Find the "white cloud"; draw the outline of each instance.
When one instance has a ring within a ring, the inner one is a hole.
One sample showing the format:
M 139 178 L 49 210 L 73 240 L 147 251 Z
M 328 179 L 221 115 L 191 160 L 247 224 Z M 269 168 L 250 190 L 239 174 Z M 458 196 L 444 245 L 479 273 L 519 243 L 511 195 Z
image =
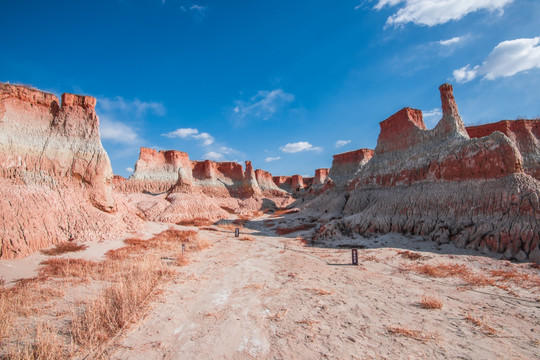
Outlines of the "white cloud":
M 336 140 L 335 147 L 337 148 L 342 147 L 352 142 L 350 141 L 352 140 L 338 140 L 337 142 Z
M 127 167 L 126 170 L 127 172 L 132 173 L 134 172 L 134 169 L 131 167 Z
M 140 142 L 140 138 L 134 129 L 130 126 L 122 122 L 109 119 L 107 116 L 101 116 L 100 121 L 100 131 L 101 139 L 115 142 L 125 144 L 135 144 Z
M 214 137 L 209 134 L 205 132 L 199 133 L 198 129 L 190 128 L 180 128 L 174 131 L 167 133 L 161 135 L 170 138 L 175 138 L 177 137 L 185 139 L 191 139 L 202 140 L 203 145 L 206 146 L 211 145 L 214 141 Z
M 427 127 L 432 127 L 436 125 L 442 115 L 441 109 L 435 108 L 434 109 L 421 112 L 423 113 L 423 119 Z
M 207 6 L 197 5 L 199 4 L 194 4 L 189 7 L 189 8 L 194 14 L 195 17 L 201 19 L 205 16 L 207 8 Z
M 104 98 L 99 98 L 97 103 L 100 110 L 106 113 L 116 112 L 120 112 L 139 117 L 145 115 L 146 112 L 151 112 L 162 117 L 165 113 L 165 108 L 162 103 L 141 101 L 139 99 L 131 100 L 126 100 L 121 97 L 115 97 L 114 99 Z
M 133 100 L 127 100 L 122 97 L 116 97 L 114 98 L 97 98 L 97 112 L 100 118 L 100 133 L 102 139 L 124 144 L 132 144 L 130 145 L 140 144 L 141 140 L 134 127 L 127 120 L 135 120 L 140 121 L 149 112 L 162 117 L 165 113 L 165 108 L 162 103 L 142 101 L 137 99 Z
M 285 145 L 280 147 L 280 151 L 287 153 L 295 153 L 305 151 L 317 151 L 322 150 L 322 148 L 313 146 L 308 142 L 297 142 L 295 143 L 289 143 Z
M 459 20 L 468 14 L 481 10 L 495 11 L 502 12 L 504 7 L 515 0 L 379 0 L 374 8 L 380 10 L 387 6 L 389 7 L 400 6 L 397 12 L 390 16 L 385 24 L 394 26 L 403 25 L 410 22 L 420 25 L 432 26 L 445 23 L 454 20 Z
M 479 76 L 483 76 L 484 79 L 491 80 L 501 77 L 509 77 L 521 72 L 537 68 L 540 68 L 540 35 L 539 37 L 510 40 L 499 43 L 491 52 L 483 63 L 473 67 L 469 64 L 459 69 L 453 70 L 453 76 L 457 82 L 465 82 L 470 81 Z
M 265 158 L 265 162 L 269 162 L 276 161 L 281 159 L 282 158 L 278 156 L 276 157 L 269 157 Z
M 209 151 L 203 155 L 204 159 L 219 161 L 223 159 L 224 157 L 224 155 L 220 153 L 212 151 Z
M 238 116 L 242 118 L 248 117 L 261 118 L 264 120 L 270 119 L 274 114 L 294 101 L 295 97 L 293 94 L 287 93 L 280 89 L 275 89 L 271 91 L 258 91 L 256 95 L 250 98 L 249 101 L 236 101 L 233 111 Z
M 457 36 L 459 37 L 454 37 L 450 39 L 445 40 L 441 40 L 437 42 L 439 44 L 443 46 L 448 46 L 456 44 L 462 41 L 463 39 L 463 37 L 461 37 Z

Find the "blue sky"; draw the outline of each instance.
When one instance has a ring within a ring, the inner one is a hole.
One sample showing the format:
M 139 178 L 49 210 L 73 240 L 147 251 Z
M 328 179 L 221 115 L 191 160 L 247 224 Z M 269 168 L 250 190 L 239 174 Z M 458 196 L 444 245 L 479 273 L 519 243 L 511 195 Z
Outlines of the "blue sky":
M 115 173 L 128 177 L 137 160 L 139 146 L 186 151 L 194 161 L 204 159 L 241 161 L 251 160 L 256 168 L 262 168 L 276 175 L 313 175 L 315 168 L 330 167 L 333 154 L 376 145 L 380 122 L 406 105 L 423 110 L 428 129 L 440 119 L 438 85 L 451 82 L 465 124 L 479 124 L 503 119 L 534 118 L 540 116 L 540 2 L 536 0 L 448 0 L 436 2 L 425 0 L 228 0 L 201 0 L 13 1 L 1 0 L 0 81 L 28 85 L 58 94 L 66 92 L 96 96 L 101 124 L 102 141 L 110 157 Z

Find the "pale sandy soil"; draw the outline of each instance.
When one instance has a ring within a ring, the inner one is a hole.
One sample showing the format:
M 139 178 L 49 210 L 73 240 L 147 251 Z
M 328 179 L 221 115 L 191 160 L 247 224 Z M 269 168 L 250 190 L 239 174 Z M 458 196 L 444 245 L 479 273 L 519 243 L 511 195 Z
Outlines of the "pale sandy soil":
M 142 318 L 106 345 L 102 357 L 116 359 L 446 359 L 540 359 L 540 271 L 529 264 L 514 264 L 467 250 L 458 249 L 450 244 L 440 246 L 432 242 L 391 234 L 369 239 L 359 238 L 334 239 L 334 243 L 308 247 L 295 238 L 299 233 L 278 237 L 273 228 L 265 227 L 263 218 L 249 223 L 242 233 L 252 235 L 253 241 L 238 240 L 231 231 L 213 226 L 216 231 L 200 230 L 200 234 L 214 244 L 211 248 L 191 255 L 193 262 L 181 268 L 174 281 L 162 287 L 163 293 Z M 506 290 L 493 286 L 473 286 L 458 278 L 437 278 L 421 275 L 406 268 L 419 264 L 444 264 L 464 264 L 476 274 L 488 274 L 489 270 L 500 269 L 528 275 L 529 281 L 514 280 L 502 282 Z M 15 277 L 33 276 L 42 255 L 36 254 L 24 259 L 0 262 L 0 276 L 9 281 Z M 122 246 L 122 240 L 88 244 L 89 248 L 83 252 L 61 255 L 78 258 L 99 259 L 109 249 Z M 427 310 L 418 305 L 425 293 L 442 301 L 442 309 Z M 146 238 L 167 228 L 167 224 L 149 223 L 142 237 Z M 358 247 L 360 266 L 352 266 L 349 245 Z M 398 254 L 405 249 L 421 254 L 421 258 L 413 261 Z M 477 325 L 467 320 L 467 316 L 477 319 Z
M 369 249 L 359 250 L 361 266 L 351 266 L 350 249 L 306 247 L 292 236 L 280 238 L 257 221 L 249 224 L 254 241 L 240 241 L 227 232 L 203 232 L 215 242 L 215 246 L 195 256 L 197 261 L 183 268 L 175 283 L 167 287 L 161 302 L 120 341 L 109 348 L 111 358 L 122 359 L 370 359 L 454 358 L 459 359 L 525 359 L 540 358 L 540 306 L 538 285 L 529 290 L 511 285 L 516 295 L 495 287 L 465 287 L 462 280 L 454 278 L 433 278 L 398 269 L 409 264 L 447 262 L 461 263 L 478 270 L 515 267 L 520 271 L 538 275 L 538 271 L 527 264 L 512 264 L 446 245 L 441 248 L 433 243 L 392 234 L 373 239 L 349 239 L 348 243 L 364 244 Z M 418 306 L 422 296 L 427 291 L 442 300 L 443 309 L 427 310 Z M 412 262 L 397 254 L 401 248 L 417 249 L 425 258 Z M 413 338 L 389 332 L 392 327 L 418 331 Z M 486 327 L 476 325 L 465 319 L 467 312 L 495 331 L 489 335 Z

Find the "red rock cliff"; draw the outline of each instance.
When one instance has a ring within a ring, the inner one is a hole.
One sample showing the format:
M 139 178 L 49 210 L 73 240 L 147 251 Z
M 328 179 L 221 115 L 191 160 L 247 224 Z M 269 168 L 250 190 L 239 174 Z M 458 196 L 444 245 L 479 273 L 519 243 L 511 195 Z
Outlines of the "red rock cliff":
M 360 149 L 339 154 L 333 156 L 332 166 L 328 175 L 338 187 L 342 187 L 346 185 L 365 164 L 372 158 L 374 151 L 370 149 Z
M 450 84 L 440 86 L 443 117 L 433 130 L 425 130 L 419 111 L 405 108 L 381 123 L 381 132 L 374 155 L 356 174 L 346 192 L 341 189 L 324 193 L 306 205 L 305 214 L 329 220 L 329 224 L 321 227 L 316 237 L 334 238 L 341 231 L 368 234 L 375 232 L 398 232 L 425 236 L 440 243 L 453 242 L 461 247 L 492 250 L 503 253 L 505 258 L 530 259 L 540 263 L 540 182 L 522 171 L 523 160 L 520 150 L 524 154 L 537 146 L 532 123 L 510 125 L 503 123 L 493 126 L 468 130 L 474 138 L 470 139 L 459 115 Z M 514 141 L 510 137 L 526 139 Z M 519 143 L 527 150 L 518 149 Z M 493 132 L 494 127 L 503 130 Z M 511 131 L 507 126 L 517 128 Z
M 540 181 L 540 119 L 534 120 L 503 120 L 496 123 L 492 123 L 483 125 L 467 127 L 466 130 L 471 138 L 480 138 L 490 135 L 496 131 L 503 133 L 516 144 L 523 158 L 523 168 L 525 172 Z
M 117 212 L 118 207 L 112 192 L 113 175 L 109 159 L 101 144 L 99 132 L 99 120 L 95 112 L 96 100 L 91 97 L 63 93 L 61 105 L 56 96 L 22 86 L 0 84 L 0 198 L 1 216 L 4 227 L 1 236 L 2 245 L 0 257 L 6 258 L 23 255 L 58 241 L 65 240 L 71 236 L 85 240 L 102 238 L 127 229 L 124 222 L 106 214 Z M 97 225 L 98 220 L 103 223 Z

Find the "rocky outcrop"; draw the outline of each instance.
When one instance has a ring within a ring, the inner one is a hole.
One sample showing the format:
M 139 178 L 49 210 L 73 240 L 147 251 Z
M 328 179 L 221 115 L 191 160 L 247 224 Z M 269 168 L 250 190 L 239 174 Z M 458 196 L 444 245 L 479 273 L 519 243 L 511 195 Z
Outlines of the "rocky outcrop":
M 279 188 L 273 180 L 272 174 L 266 171 L 259 169 L 255 170 L 255 176 L 258 184 L 262 192 L 263 196 L 271 197 L 276 196 L 283 196 L 287 193 L 283 189 Z
M 516 142 L 500 132 L 495 132 L 483 137 L 470 139 L 459 115 L 450 84 L 440 86 L 443 114 L 442 119 L 433 130 L 426 130 L 420 111 L 408 108 L 403 109 L 381 123 L 381 132 L 372 158 L 359 170 L 347 188 L 327 192 L 309 202 L 301 214 L 320 217 L 332 221 L 320 229 L 314 238 L 335 236 L 339 233 L 352 233 L 397 232 L 422 235 L 442 243 L 451 241 L 459 246 L 496 251 L 508 258 L 524 259 L 538 254 L 540 231 L 540 182 L 523 172 L 523 158 Z
M 332 166 L 328 174 L 328 175 L 337 186 L 342 188 L 346 186 L 348 182 L 354 178 L 357 172 L 359 172 L 366 163 L 372 158 L 374 151 L 370 149 L 359 149 L 356 150 L 339 154 L 333 156 Z
M 0 83 L 0 213 L 3 228 L 0 237 L 1 243 L 0 258 L 11 258 L 24 255 L 53 243 L 66 240 L 71 237 L 83 240 L 94 240 L 112 236 L 138 224 L 137 217 L 125 213 L 126 205 L 114 197 L 112 190 L 113 173 L 108 156 L 101 144 L 99 132 L 99 120 L 95 112 L 96 98 L 63 93 L 61 103 L 55 95 L 21 86 Z
M 523 159 L 523 171 L 540 181 L 540 119 L 533 120 L 504 120 L 494 123 L 468 127 L 466 128 L 468 135 L 472 138 L 479 138 L 488 136 L 497 131 L 502 133 L 514 142 L 521 154 Z
M 135 170 L 127 182 L 116 188 L 120 191 L 127 192 L 146 192 L 155 194 L 166 192 L 177 183 L 179 168 L 191 170 L 191 163 L 187 153 L 174 150 L 160 151 L 148 148 L 141 147 L 139 157 L 135 165 Z M 188 172 L 187 176 L 191 175 Z
M 312 186 L 316 186 L 323 185 L 328 177 L 329 175 L 329 170 L 331 169 L 325 168 L 315 169 L 315 175 L 313 179 L 313 183 Z
M 314 178 L 305 178 L 300 175 L 295 175 L 291 176 L 274 176 L 273 179 L 274 183 L 281 189 L 287 192 L 296 194 L 308 187 L 312 184 Z

